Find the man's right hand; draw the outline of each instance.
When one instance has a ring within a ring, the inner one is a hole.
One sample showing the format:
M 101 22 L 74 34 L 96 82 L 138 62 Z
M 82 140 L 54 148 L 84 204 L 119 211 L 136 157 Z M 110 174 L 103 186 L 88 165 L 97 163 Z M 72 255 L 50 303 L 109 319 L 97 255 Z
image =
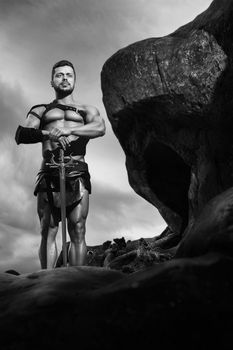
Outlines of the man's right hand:
M 64 136 L 62 136 L 60 137 L 59 138 L 57 142 L 59 143 L 59 145 L 64 149 L 62 150 L 66 150 L 69 146 L 70 148 L 70 142 L 68 138 L 69 137 Z
M 70 146 L 70 142 L 69 137 L 65 136 L 62 136 L 63 133 L 62 130 L 61 130 L 57 128 L 53 128 L 48 132 L 47 137 L 50 141 L 55 142 L 56 142 L 62 147 L 64 151 L 65 150 Z
M 54 128 L 50 130 L 49 133 L 48 137 L 51 141 L 56 142 L 58 141 L 59 137 L 63 136 L 62 135 L 62 131 L 61 130 L 57 128 Z

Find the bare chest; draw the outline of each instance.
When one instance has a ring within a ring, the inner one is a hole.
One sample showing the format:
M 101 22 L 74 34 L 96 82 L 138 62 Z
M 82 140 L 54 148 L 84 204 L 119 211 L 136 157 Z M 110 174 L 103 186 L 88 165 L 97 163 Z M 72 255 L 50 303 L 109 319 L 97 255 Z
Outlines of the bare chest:
M 43 124 L 46 125 L 53 124 L 51 125 L 57 124 L 61 125 L 74 124 L 84 124 L 84 120 L 83 117 L 76 108 L 69 107 L 69 109 L 63 109 L 55 107 L 45 112 L 43 116 Z

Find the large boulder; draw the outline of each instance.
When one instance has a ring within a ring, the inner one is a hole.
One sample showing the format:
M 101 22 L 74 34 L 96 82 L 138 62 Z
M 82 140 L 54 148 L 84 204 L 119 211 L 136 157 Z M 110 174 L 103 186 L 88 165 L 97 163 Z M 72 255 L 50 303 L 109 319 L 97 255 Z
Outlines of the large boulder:
M 109 269 L 97 267 L 72 267 L 38 271 L 33 273 L 17 276 L 5 273 L 0 273 L 0 317 L 1 349 L 8 350 L 32 350 L 43 349 L 58 350 L 79 347 L 86 350 L 117 350 L 128 347 L 133 349 L 157 347 L 165 349 L 209 349 L 217 347 L 224 350 L 232 348 L 232 340 L 233 304 L 232 300 L 233 284 L 232 272 L 233 264 L 232 258 L 217 254 L 210 254 L 201 257 L 189 259 L 175 259 L 141 271 L 128 275 Z
M 175 258 L 191 257 L 195 257 L 212 252 L 220 252 L 223 254 L 233 256 L 233 188 L 231 188 L 220 194 L 209 201 L 203 209 L 193 225 L 189 227 L 176 252 Z
M 167 349 L 207 349 L 215 347 L 225 350 L 231 349 L 232 343 L 233 302 L 232 298 L 233 288 L 233 189 L 230 188 L 207 203 L 195 222 L 182 240 L 173 259 L 164 262 L 154 261 L 152 265 L 128 275 L 113 269 L 117 267 L 117 258 L 104 267 L 91 266 L 59 268 L 51 270 L 43 270 L 21 275 L 12 270 L 0 274 L 0 318 L 1 348 L 5 350 L 54 349 L 58 350 L 72 347 L 75 341 L 85 349 L 105 350 L 109 349 L 116 350 L 126 347 L 129 343 L 132 348 L 150 347 L 154 345 Z M 123 238 L 116 241 L 123 247 L 127 246 Z M 131 242 L 133 248 L 137 247 L 136 242 Z M 109 242 L 103 246 L 108 250 Z
M 233 95 L 232 91 L 233 73 L 232 66 L 233 0 L 214 0 L 208 9 L 191 22 L 169 35 L 161 38 L 150 38 L 133 44 L 120 50 L 107 60 L 102 69 L 101 78 L 104 105 L 113 129 L 126 155 L 126 166 L 130 185 L 134 190 L 157 208 L 173 232 L 180 235 L 194 223 L 201 210 L 210 199 L 233 185 L 232 170 Z

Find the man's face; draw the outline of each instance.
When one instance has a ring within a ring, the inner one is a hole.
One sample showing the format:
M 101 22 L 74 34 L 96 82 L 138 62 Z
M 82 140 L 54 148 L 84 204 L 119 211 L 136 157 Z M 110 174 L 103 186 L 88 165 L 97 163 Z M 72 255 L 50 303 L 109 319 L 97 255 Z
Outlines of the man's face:
M 68 66 L 61 66 L 63 67 L 59 67 L 55 68 L 55 70 L 51 84 L 55 91 L 65 92 L 69 93 L 68 92 L 72 93 L 73 90 L 75 85 L 75 75 L 73 70 L 72 67 Z

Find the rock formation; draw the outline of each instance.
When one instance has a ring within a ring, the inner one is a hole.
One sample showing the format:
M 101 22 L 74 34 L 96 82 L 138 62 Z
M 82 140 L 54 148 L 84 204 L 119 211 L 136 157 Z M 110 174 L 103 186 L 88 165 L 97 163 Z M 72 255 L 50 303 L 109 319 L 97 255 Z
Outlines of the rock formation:
M 117 259 L 107 261 L 112 266 L 100 267 L 91 266 L 60 268 L 19 275 L 11 270 L 0 274 L 0 318 L 1 348 L 5 350 L 36 350 L 42 349 L 59 350 L 72 347 L 75 341 L 86 350 L 94 349 L 99 350 L 117 350 L 123 348 L 128 344 L 133 348 L 149 348 L 153 345 L 166 349 L 189 350 L 218 348 L 224 350 L 231 349 L 232 345 L 233 301 L 232 302 L 233 284 L 232 270 L 233 266 L 233 237 L 232 233 L 233 217 L 233 190 L 232 188 L 210 200 L 204 208 L 198 219 L 183 239 L 173 259 L 163 262 L 151 258 L 150 249 L 147 256 L 150 267 L 142 268 L 130 275 L 112 269 L 119 267 Z M 122 238 L 115 240 L 122 249 L 128 248 L 132 254 L 138 246 L 138 242 L 126 242 Z M 148 246 L 144 240 L 140 240 L 140 247 L 135 251 L 143 254 L 144 260 Z M 131 258 L 124 256 L 129 273 Z M 110 248 L 108 241 L 101 250 Z M 140 266 L 140 253 L 138 262 Z
M 212 252 L 216 252 L 233 257 L 233 188 L 231 188 L 226 191 L 218 195 L 208 202 L 195 222 L 187 231 L 185 236 L 182 240 L 175 254 L 175 258 L 188 257 L 197 257 Z
M 232 85 L 233 73 L 232 66 L 233 0 L 215 0 L 206 11 L 199 15 L 196 19 L 167 36 L 160 38 L 150 38 L 133 44 L 120 50 L 107 60 L 102 69 L 101 78 L 104 104 L 113 129 L 126 155 L 126 165 L 130 184 L 137 193 L 156 206 L 172 231 L 177 234 L 182 234 L 191 227 L 204 206 L 210 199 L 233 185 L 232 155 L 233 101 Z
M 95 267 L 79 267 L 61 268 L 48 271 L 39 271 L 29 274 L 17 276 L 9 274 L 0 274 L 0 317 L 1 349 L 8 350 L 39 350 L 44 349 L 59 350 L 77 347 L 87 350 L 118 350 L 128 347 L 137 349 L 142 348 L 161 347 L 165 349 L 189 350 L 218 348 L 225 350 L 232 348 L 232 323 L 233 319 L 232 308 L 233 279 L 228 277 L 232 275 L 233 259 L 223 255 L 211 253 L 201 257 L 193 258 L 174 259 L 145 270 L 129 275 L 108 269 Z
M 93 246 L 88 246 L 86 265 L 88 266 L 103 267 L 118 270 L 125 273 L 132 273 L 144 269 L 160 262 L 172 259 L 176 253 L 176 249 L 169 249 L 172 241 L 169 238 L 169 245 L 167 245 L 168 234 L 165 239 L 161 238 L 158 241 L 153 238 L 142 239 L 131 241 L 125 241 L 124 237 L 113 239 L 113 244 L 110 240 L 105 242 L 101 245 Z M 63 253 L 61 251 L 57 260 L 56 268 L 63 267 Z M 70 243 L 71 242 L 67 242 L 67 257 Z

